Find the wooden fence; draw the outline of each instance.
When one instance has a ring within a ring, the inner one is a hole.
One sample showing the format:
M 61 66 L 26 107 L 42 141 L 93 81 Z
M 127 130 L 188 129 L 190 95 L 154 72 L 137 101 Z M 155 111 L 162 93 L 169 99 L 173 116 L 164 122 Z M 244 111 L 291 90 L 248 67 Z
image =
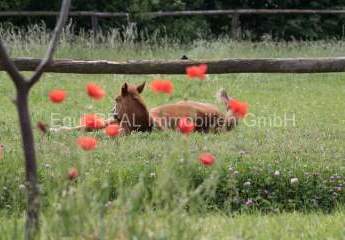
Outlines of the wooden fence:
M 337 58 L 294 58 L 262 59 L 233 59 L 211 60 L 200 60 L 196 61 L 184 60 L 156 61 L 150 61 L 146 60 L 125 62 L 100 61 L 85 61 L 62 59 L 53 61 L 46 69 L 47 72 L 64 73 L 91 74 L 184 74 L 187 66 L 203 63 L 208 64 L 209 68 L 208 74 L 239 73 L 311 73 L 334 72 L 345 72 L 345 58 L 339 57 Z M 241 30 L 240 15 L 264 15 L 287 14 L 345 14 L 345 10 L 322 10 L 300 9 L 239 9 L 237 10 L 222 10 L 188 11 L 152 12 L 139 13 L 135 15 L 149 18 L 166 17 L 197 16 L 202 15 L 208 16 L 223 15 L 231 17 L 232 31 L 233 37 L 238 38 L 241 36 Z M 68 16 L 75 17 L 91 17 L 92 31 L 97 32 L 99 18 L 106 18 L 125 17 L 129 23 L 132 17 L 129 13 L 119 12 L 72 11 Z M 7 12 L 0 12 L 0 17 L 15 17 L 19 16 L 34 17 L 58 16 L 59 12 L 47 11 L 9 11 Z M 38 65 L 41 59 L 24 58 L 18 58 L 13 60 L 20 71 L 33 71 Z M 0 72 L 3 68 L 0 59 Z
M 228 16 L 232 19 L 231 22 L 232 36 L 237 39 L 241 37 L 241 28 L 240 15 L 266 15 L 289 14 L 345 14 L 345 9 L 333 10 L 324 10 L 302 9 L 231 9 L 227 10 L 207 10 L 185 11 L 169 11 L 165 12 L 161 11 L 157 12 L 148 12 L 138 13 L 134 15 L 148 18 L 167 17 L 198 16 L 209 16 L 224 15 Z M 133 16 L 129 13 L 123 12 L 105 12 L 83 11 L 72 11 L 68 16 L 75 17 L 90 17 L 91 21 L 92 31 L 96 33 L 98 30 L 98 22 L 99 18 L 109 18 L 122 17 L 126 18 L 126 19 L 129 24 Z M 19 17 L 17 16 L 34 17 L 57 16 L 59 12 L 49 11 L 7 11 L 5 12 L 0 12 L 0 17 Z
M 188 66 L 204 63 L 208 64 L 208 74 L 214 74 L 237 73 L 315 73 L 338 72 L 345 72 L 345 57 L 338 57 L 334 58 L 273 58 L 251 59 L 233 59 L 211 60 L 166 60 L 162 61 L 158 60 L 144 60 L 121 62 L 117 62 L 101 60 L 88 60 L 88 61 L 64 59 L 54 60 L 45 70 L 45 72 L 60 73 L 91 74 L 185 74 L 185 69 Z M 14 62 L 19 70 L 26 71 L 34 71 L 40 63 L 41 59 L 25 58 L 15 58 Z M 0 59 L 0 71 L 3 71 L 3 68 Z

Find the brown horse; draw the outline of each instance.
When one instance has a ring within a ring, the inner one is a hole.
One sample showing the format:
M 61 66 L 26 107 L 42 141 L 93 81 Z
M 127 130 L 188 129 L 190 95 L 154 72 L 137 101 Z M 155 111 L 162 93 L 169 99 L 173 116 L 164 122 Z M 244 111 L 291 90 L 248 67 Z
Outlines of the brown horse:
M 151 118 L 148 110 L 140 94 L 144 91 L 145 83 L 138 86 L 133 85 L 129 85 L 126 83 L 121 87 L 121 91 L 120 95 L 115 98 L 115 105 L 113 109 L 113 113 L 114 119 L 118 121 L 125 132 L 128 133 L 135 131 L 151 131 L 153 126 L 153 122 Z
M 163 105 L 148 110 L 141 95 L 145 87 L 145 83 L 137 86 L 125 83 L 122 87 L 120 95 L 115 100 L 116 102 L 113 110 L 114 118 L 119 122 L 126 133 L 134 131 L 151 131 L 153 127 L 163 130 L 176 128 L 178 121 L 182 118 L 186 117 L 193 121 L 196 131 L 203 132 L 210 132 L 208 131 L 218 132 L 224 130 L 230 130 L 238 124 L 238 119 L 234 117 L 231 111 L 228 107 L 229 98 L 225 90 L 220 91 L 219 97 L 226 106 L 228 111 L 225 114 L 220 111 L 217 106 L 211 104 L 185 100 L 176 103 Z
M 126 134 L 137 131 L 145 132 L 147 131 L 151 131 L 154 127 L 161 130 L 170 129 L 175 129 L 180 119 L 187 117 L 194 123 L 196 132 L 213 132 L 228 131 L 234 128 L 237 124 L 239 119 L 234 116 L 228 107 L 228 103 L 230 100 L 225 90 L 221 90 L 218 97 L 226 106 L 226 113 L 221 112 L 217 106 L 211 104 L 186 100 L 171 104 L 162 105 L 148 110 L 141 95 L 145 87 L 145 83 L 137 86 L 124 83 L 119 94 L 115 99 L 115 105 L 113 109 L 113 118 L 105 121 L 104 127 L 112 123 L 119 123 Z M 76 126 L 78 127 L 68 128 L 50 129 L 54 131 L 67 130 L 78 130 L 85 129 L 85 126 Z

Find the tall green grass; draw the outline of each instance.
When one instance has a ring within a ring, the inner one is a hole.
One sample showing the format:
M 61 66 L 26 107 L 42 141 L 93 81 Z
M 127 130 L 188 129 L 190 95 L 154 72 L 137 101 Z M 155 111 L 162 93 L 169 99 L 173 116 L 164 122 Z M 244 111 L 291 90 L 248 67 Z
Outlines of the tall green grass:
M 172 131 L 134 134 L 110 140 L 102 132 L 94 133 L 74 132 L 43 135 L 35 129 L 42 205 L 41 239 L 129 239 L 272 238 L 276 239 L 293 238 L 341 238 L 344 234 L 341 220 L 344 216 L 345 190 L 344 144 L 345 130 L 345 76 L 340 74 L 244 74 L 210 75 L 206 81 L 188 81 L 185 76 L 148 75 L 144 76 L 57 74 L 46 74 L 31 94 L 30 105 L 34 126 L 39 120 L 50 124 L 53 118 L 59 118 L 58 123 L 68 122 L 77 123 L 81 114 L 90 112 L 109 113 L 115 96 L 124 82 L 139 83 L 157 78 L 170 78 L 176 87 L 172 96 L 154 94 L 147 88 L 142 95 L 149 107 L 186 98 L 216 104 L 215 94 L 219 88 L 225 88 L 233 96 L 250 104 L 250 116 L 233 131 L 220 134 L 192 134 L 187 141 L 178 133 Z M 57 58 L 125 60 L 132 59 L 176 59 L 183 55 L 198 59 L 233 57 L 297 57 L 341 56 L 345 50 L 342 42 L 298 42 L 284 43 L 264 42 L 260 43 L 234 42 L 228 39 L 221 39 L 210 42 L 199 40 L 185 47 L 169 41 L 134 42 L 129 38 L 124 42 L 115 30 L 100 36 L 97 42 L 88 34 L 76 36 L 71 34 L 67 28 L 61 41 Z M 14 96 L 14 87 L 3 71 L 0 75 L 0 143 L 5 144 L 5 157 L 0 162 L 0 231 L 3 239 L 21 238 L 25 203 L 25 192 L 23 188 L 24 167 L 16 112 L 11 100 Z M 1 35 L 11 50 L 11 55 L 19 57 L 41 57 L 46 48 L 50 34 L 41 26 L 24 32 L 1 30 Z M 85 84 L 91 81 L 96 82 L 106 89 L 108 95 L 104 101 L 92 102 L 85 93 Z M 99 140 L 98 149 L 92 152 L 82 152 L 75 144 L 76 137 L 81 135 L 95 135 Z M 67 101 L 61 105 L 54 105 L 47 100 L 47 93 L 54 88 L 62 88 L 69 92 Z M 216 163 L 211 167 L 204 167 L 197 160 L 199 153 L 204 151 L 212 152 L 216 157 Z M 76 182 L 67 181 L 67 170 L 75 165 L 81 173 Z M 274 120 L 286 117 L 291 120 L 283 126 Z M 321 226 L 315 230 L 316 221 Z M 297 182 L 290 181 L 297 177 Z

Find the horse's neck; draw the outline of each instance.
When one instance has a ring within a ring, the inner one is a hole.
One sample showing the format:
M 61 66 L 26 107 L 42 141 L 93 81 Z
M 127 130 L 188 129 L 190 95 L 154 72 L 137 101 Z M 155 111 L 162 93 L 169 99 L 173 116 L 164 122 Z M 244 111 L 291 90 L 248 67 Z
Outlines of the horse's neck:
M 141 110 L 136 112 L 134 116 L 137 116 L 136 119 L 134 119 L 137 124 L 141 126 L 138 128 L 142 131 L 152 130 L 150 128 L 152 127 L 151 124 L 149 113 L 146 107 L 144 105 Z
M 152 127 L 152 122 L 150 118 L 149 113 L 145 105 L 143 104 L 139 104 L 141 105 L 135 108 L 129 108 L 127 112 L 129 113 L 126 119 L 123 119 L 123 122 L 126 126 L 126 120 L 127 120 L 127 127 L 129 131 L 151 131 Z

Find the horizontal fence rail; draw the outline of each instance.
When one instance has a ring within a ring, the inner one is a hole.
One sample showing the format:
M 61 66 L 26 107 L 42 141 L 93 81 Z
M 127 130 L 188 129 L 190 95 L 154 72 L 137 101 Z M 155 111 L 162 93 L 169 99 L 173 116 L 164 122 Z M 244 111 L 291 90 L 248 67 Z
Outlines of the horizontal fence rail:
M 207 10 L 185 11 L 180 11 L 158 12 L 152 12 L 142 13 L 141 15 L 152 17 L 177 16 L 184 16 L 207 15 L 230 15 L 235 14 L 244 15 L 277 14 L 345 14 L 345 10 L 322 10 L 302 9 L 235 9 L 231 10 Z
M 100 60 L 80 60 L 60 59 L 52 61 L 50 65 L 46 68 L 46 72 L 59 73 L 92 74 L 185 74 L 185 70 L 187 66 L 195 65 L 205 63 L 208 65 L 208 74 L 215 74 L 238 73 L 316 73 L 339 72 L 345 72 L 345 57 L 337 57 L 335 58 L 283 58 L 243 59 L 202 60 L 169 60 L 165 61 L 155 60 L 147 60 L 119 62 Z M 42 59 L 26 58 L 15 58 L 14 61 L 19 70 L 26 71 L 34 71 Z M 0 60 L 0 71 L 4 70 Z
M 229 9 L 227 10 L 204 10 L 182 11 L 169 11 L 147 12 L 138 13 L 116 12 L 107 12 L 85 11 L 73 11 L 69 13 L 69 16 L 74 17 L 91 17 L 92 32 L 97 33 L 98 31 L 98 18 L 102 18 L 125 17 L 128 24 L 131 22 L 134 16 L 153 18 L 162 17 L 203 16 L 207 16 L 226 15 L 232 18 L 231 25 L 232 36 L 236 39 L 240 39 L 242 34 L 241 31 L 240 15 L 265 15 L 288 14 L 345 14 L 345 9 L 330 9 L 326 10 L 316 9 Z M 0 11 L 0 17 L 35 17 L 58 16 L 59 12 L 53 11 Z
M 179 16 L 211 15 L 230 15 L 234 14 L 247 15 L 270 14 L 345 14 L 345 9 L 324 10 L 310 9 L 231 9 L 227 10 L 204 10 L 182 11 L 169 11 L 147 12 L 132 14 L 138 16 L 156 17 Z M 27 16 L 27 17 L 34 16 L 58 16 L 59 12 L 53 11 L 0 11 L 0 17 L 4 17 Z M 102 18 L 117 17 L 126 17 L 130 15 L 130 13 L 122 12 L 106 12 L 84 11 L 71 11 L 68 16 L 86 16 L 90 17 L 94 16 Z
M 29 17 L 34 16 L 32 17 L 42 16 L 40 17 L 49 16 L 58 16 L 60 12 L 54 11 L 0 11 L 0 17 L 13 17 L 22 16 Z M 126 17 L 130 14 L 123 12 L 104 12 L 84 11 L 71 11 L 68 16 L 78 17 L 87 16 L 85 17 L 90 17 L 94 16 L 102 18 L 115 17 Z

